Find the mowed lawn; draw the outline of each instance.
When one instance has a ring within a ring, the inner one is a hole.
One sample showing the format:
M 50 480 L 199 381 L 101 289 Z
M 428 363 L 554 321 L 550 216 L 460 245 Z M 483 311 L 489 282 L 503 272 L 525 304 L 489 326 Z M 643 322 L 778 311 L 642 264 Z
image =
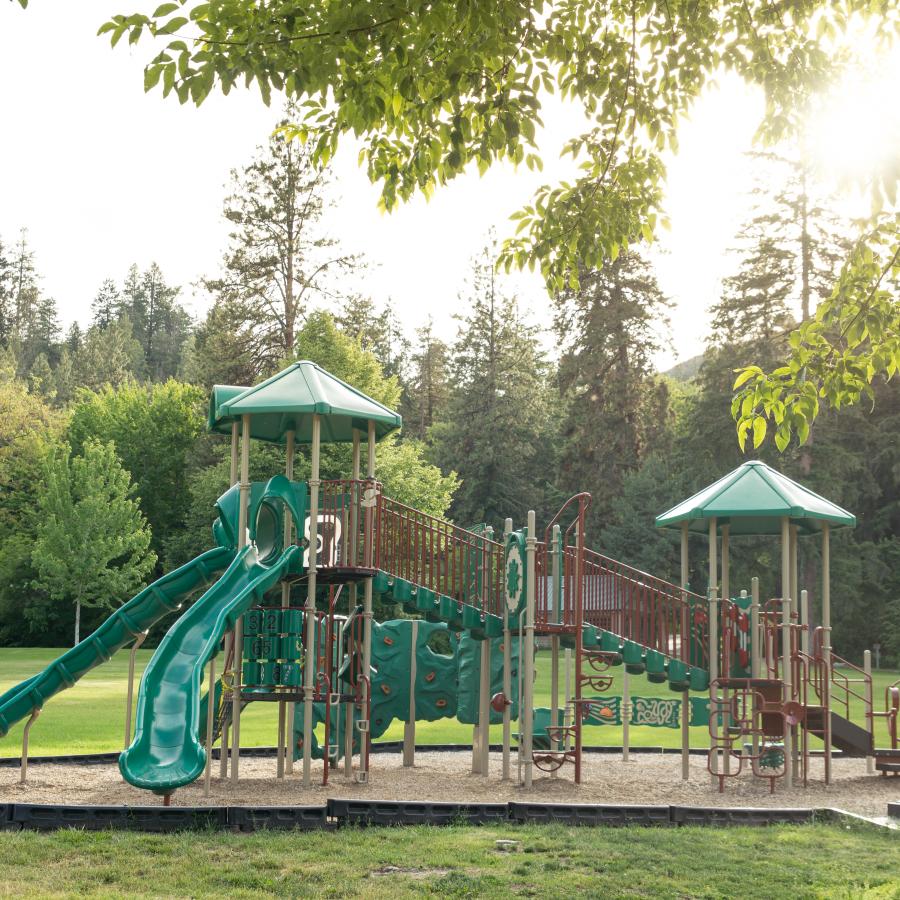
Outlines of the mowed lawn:
M 208 896 L 239 898 L 267 895 L 289 897 L 472 897 L 737 898 L 895 898 L 900 896 L 899 842 L 896 835 L 853 826 L 809 826 L 714 829 L 567 828 L 559 825 L 342 829 L 336 832 L 187 833 L 161 836 L 122 832 L 63 831 L 54 833 L 12 832 L 0 834 L 0 894 L 17 897 Z M 499 852 L 497 839 L 521 841 L 518 852 Z
M 113 751 L 123 747 L 129 651 L 125 650 L 91 672 L 72 688 L 50 699 L 31 731 L 30 752 L 35 755 Z M 64 650 L 55 649 L 0 648 L 0 693 L 41 670 Z M 272 746 L 276 740 L 277 705 L 258 702 L 249 706 L 241 716 L 242 746 Z M 417 724 L 417 743 L 471 743 L 473 726 L 448 719 Z M 679 729 L 631 726 L 631 746 L 680 747 Z M 550 653 L 542 651 L 538 655 L 535 706 L 550 706 Z M 613 726 L 592 726 L 585 729 L 588 744 L 619 745 L 622 739 L 622 728 Z M 630 676 L 631 695 L 650 697 L 679 697 L 662 685 L 651 684 L 644 676 Z M 21 748 L 23 722 L 16 725 L 0 743 L 0 756 L 17 756 Z M 880 671 L 874 675 L 875 709 L 883 709 L 884 687 L 900 678 L 898 672 Z M 691 728 L 691 744 L 695 747 L 708 747 L 708 730 L 704 727 Z M 152 654 L 152 650 L 138 650 L 136 666 L 136 695 L 138 679 Z M 888 742 L 884 719 L 876 720 L 876 745 L 885 747 Z M 400 740 L 403 733 L 403 723 L 395 720 L 382 740 Z M 615 667 L 616 679 L 608 694 L 621 694 L 622 667 Z M 499 742 L 501 738 L 500 726 L 493 726 L 492 741 Z M 859 722 L 861 703 L 855 703 L 856 717 Z M 560 672 L 560 692 L 564 685 L 564 673 Z

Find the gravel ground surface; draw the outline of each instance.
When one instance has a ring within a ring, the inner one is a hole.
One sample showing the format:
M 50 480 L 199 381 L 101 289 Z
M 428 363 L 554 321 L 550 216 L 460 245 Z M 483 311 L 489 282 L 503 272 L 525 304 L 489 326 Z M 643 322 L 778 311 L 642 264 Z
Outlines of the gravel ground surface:
M 726 781 L 724 794 L 711 785 L 704 756 L 691 756 L 690 781 L 682 782 L 680 755 L 633 754 L 629 763 L 610 755 L 584 754 L 583 783 L 575 787 L 570 766 L 554 777 L 536 771 L 531 792 L 501 780 L 501 754 L 491 754 L 490 777 L 472 775 L 470 752 L 417 752 L 415 768 L 403 768 L 400 754 L 381 754 L 372 756 L 371 784 L 361 785 L 345 778 L 342 771 L 332 772 L 328 788 L 318 783 L 304 790 L 301 779 L 302 764 L 295 765 L 295 774 L 280 782 L 275 779 L 275 759 L 241 759 L 239 786 L 218 780 L 218 762 L 214 767 L 210 798 L 204 797 L 203 779 L 174 793 L 172 805 L 287 805 L 320 804 L 329 796 L 368 799 L 498 802 L 525 799 L 547 802 L 658 804 L 713 806 L 835 807 L 867 816 L 885 816 L 887 803 L 900 801 L 900 778 L 866 775 L 866 760 L 834 760 L 832 786 L 824 787 L 822 761 L 813 759 L 808 788 L 796 787 L 789 792 L 779 781 L 771 795 L 768 781 L 754 778 L 747 772 Z M 124 783 L 116 766 L 39 764 L 29 767 L 27 785 L 19 785 L 19 769 L 0 769 L 0 801 L 97 805 L 157 805 L 162 799 Z M 314 780 L 321 782 L 321 762 L 314 762 Z

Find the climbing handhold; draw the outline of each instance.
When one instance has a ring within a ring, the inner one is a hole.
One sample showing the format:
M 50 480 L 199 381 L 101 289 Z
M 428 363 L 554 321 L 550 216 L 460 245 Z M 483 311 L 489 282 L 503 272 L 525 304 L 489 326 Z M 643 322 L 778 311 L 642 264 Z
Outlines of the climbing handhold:
M 435 680 L 436 674 L 433 670 L 425 675 L 425 680 L 428 684 Z

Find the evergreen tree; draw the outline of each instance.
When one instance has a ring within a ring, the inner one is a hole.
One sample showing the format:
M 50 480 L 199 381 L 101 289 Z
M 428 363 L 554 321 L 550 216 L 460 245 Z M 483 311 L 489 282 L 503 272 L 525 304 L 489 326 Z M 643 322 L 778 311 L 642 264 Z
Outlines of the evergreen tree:
M 313 163 L 311 149 L 276 133 L 241 172 L 232 172 L 232 192 L 225 201 L 224 215 L 233 226 L 221 276 L 205 283 L 216 299 L 216 318 L 227 323 L 226 332 L 236 336 L 248 357 L 255 376 L 275 371 L 282 360 L 290 356 L 301 320 L 315 300 L 334 296 L 335 275 L 356 267 L 356 259 L 338 250 L 336 242 L 323 234 L 321 227 L 328 178 L 326 170 Z
M 579 289 L 565 291 L 556 298 L 555 328 L 562 350 L 559 372 L 559 388 L 566 405 L 561 436 L 559 487 L 566 495 L 588 490 L 594 496 L 589 515 L 589 534 L 597 538 L 602 527 L 612 519 L 625 475 L 638 468 L 667 419 L 668 387 L 654 375 L 651 357 L 660 344 L 659 331 L 669 305 L 648 263 L 634 252 L 625 252 L 599 270 L 582 273 Z
M 65 335 L 65 348 L 71 353 L 75 353 L 82 348 L 83 337 L 83 333 L 78 322 L 74 321 Z
M 335 321 L 342 330 L 359 341 L 363 349 L 370 351 L 378 360 L 385 374 L 395 376 L 403 383 L 410 345 L 397 318 L 391 309 L 390 302 L 379 312 L 371 299 L 355 293 L 345 300 L 340 314 L 335 317 Z
M 514 516 L 520 524 L 529 508 L 541 508 L 545 502 L 548 467 L 545 440 L 550 419 L 547 365 L 539 346 L 536 329 L 525 322 L 515 298 L 503 295 L 495 279 L 495 248 L 490 244 L 476 262 L 466 291 L 460 298 L 469 310 L 459 317 L 459 332 L 452 349 L 449 398 L 443 419 L 432 426 L 432 456 L 444 471 L 456 470 L 462 482 L 450 509 L 454 520 L 464 526 L 487 522 L 499 533 L 507 516 Z
M 6 348 L 13 334 L 15 305 L 14 300 L 13 275 L 13 261 L 0 235 L 0 348 Z
M 449 350 L 446 344 L 434 336 L 433 321 L 430 315 L 426 322 L 416 333 L 416 342 L 412 351 L 410 376 L 404 390 L 402 409 L 404 420 L 404 436 L 425 442 L 429 440 L 429 431 L 434 422 L 444 417 L 449 396 Z
M 91 324 L 101 329 L 106 329 L 118 318 L 122 310 L 122 297 L 113 279 L 106 279 L 101 285 L 91 305 L 92 315 Z M 132 268 L 136 277 L 136 266 Z
M 86 332 L 81 348 L 73 355 L 72 362 L 75 383 L 92 390 L 99 390 L 105 385 L 117 386 L 135 377 L 144 370 L 143 351 L 133 335 L 130 320 L 123 316 L 104 330 L 94 326 Z
M 40 517 L 32 558 L 37 573 L 36 586 L 47 591 L 52 599 L 75 604 L 75 644 L 80 641 L 80 622 L 82 606 L 112 609 L 130 597 L 141 585 L 154 566 L 156 556 L 150 548 L 151 533 L 136 501 L 129 476 L 116 456 L 114 445 L 89 442 L 84 445 L 81 456 L 72 457 L 69 447 L 65 445 L 49 458 L 46 475 L 46 490 L 40 502 Z
M 190 328 L 190 318 L 176 301 L 180 288 L 168 286 L 158 265 L 154 262 L 142 277 L 142 291 L 145 302 L 145 326 L 142 345 L 149 378 L 154 381 L 163 381 L 175 375 L 179 367 L 182 349 Z

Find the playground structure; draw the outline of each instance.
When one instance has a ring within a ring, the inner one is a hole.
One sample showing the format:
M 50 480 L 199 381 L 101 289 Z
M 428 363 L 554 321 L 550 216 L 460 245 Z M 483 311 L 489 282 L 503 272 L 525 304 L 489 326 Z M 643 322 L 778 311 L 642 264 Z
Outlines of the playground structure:
M 683 778 L 688 779 L 689 725 L 709 721 L 709 770 L 719 789 L 743 771 L 789 786 L 808 779 L 811 737 L 824 744 L 826 782 L 830 779 L 831 746 L 868 759 L 884 773 L 900 771 L 897 728 L 900 686 L 888 688 L 884 712 L 875 712 L 871 674 L 838 658 L 831 649 L 829 543 L 831 529 L 855 524 L 851 515 L 759 462 L 748 463 L 657 519 L 657 525 L 681 531 L 682 573 L 677 586 L 602 555 L 586 547 L 587 493 L 572 497 L 540 534 L 533 512 L 518 531 L 508 519 L 499 541 L 488 527 L 462 528 L 386 497 L 375 475 L 376 442 L 401 426 L 400 417 L 312 363 L 299 361 L 256 387 L 216 386 L 211 397 L 208 428 L 231 437 L 230 488 L 219 498 L 213 533 L 218 546 L 143 590 L 83 641 L 39 674 L 0 696 L 0 737 L 17 721 L 30 717 L 23 736 L 23 779 L 29 730 L 47 700 L 130 643 L 133 657 L 150 628 L 208 582 L 214 582 L 168 630 L 143 674 L 131 739 L 132 683 L 130 678 L 121 771 L 127 782 L 165 796 L 203 776 L 209 793 L 214 742 L 221 740 L 220 778 L 240 779 L 241 712 L 250 701 L 278 703 L 276 778 L 292 776 L 295 760 L 302 764 L 302 784 L 312 785 L 314 759 L 321 758 L 323 783 L 335 767 L 361 784 L 370 778 L 370 746 L 395 718 L 405 722 L 404 763 L 413 764 L 416 720 L 455 716 L 474 725 L 472 772 L 488 776 L 490 723 L 502 723 L 502 777 L 531 788 L 535 770 L 555 773 L 571 764 L 575 784 L 581 781 L 584 725 L 604 720 L 615 675 L 624 666 L 622 722 L 632 720 L 626 679 L 637 675 L 667 686 L 680 698 Z M 742 597 L 730 596 L 729 538 L 742 534 L 779 534 L 782 542 L 782 598 L 760 601 L 757 579 Z M 797 541 L 803 533 L 822 535 L 822 623 L 814 628 L 805 593 L 798 590 Z M 286 470 L 263 483 L 249 482 L 250 440 L 285 445 Z M 689 590 L 687 547 L 691 530 L 709 534 L 709 593 L 703 597 Z M 351 444 L 350 478 L 320 480 L 321 442 Z M 551 706 L 534 710 L 535 641 L 544 641 L 550 649 Z M 371 609 L 378 594 L 421 618 L 375 623 Z M 292 480 L 297 445 L 310 445 L 309 481 Z M 876 716 L 886 716 L 892 747 L 876 751 L 873 724 Z M 431 641 L 441 631 L 449 652 L 434 652 Z

